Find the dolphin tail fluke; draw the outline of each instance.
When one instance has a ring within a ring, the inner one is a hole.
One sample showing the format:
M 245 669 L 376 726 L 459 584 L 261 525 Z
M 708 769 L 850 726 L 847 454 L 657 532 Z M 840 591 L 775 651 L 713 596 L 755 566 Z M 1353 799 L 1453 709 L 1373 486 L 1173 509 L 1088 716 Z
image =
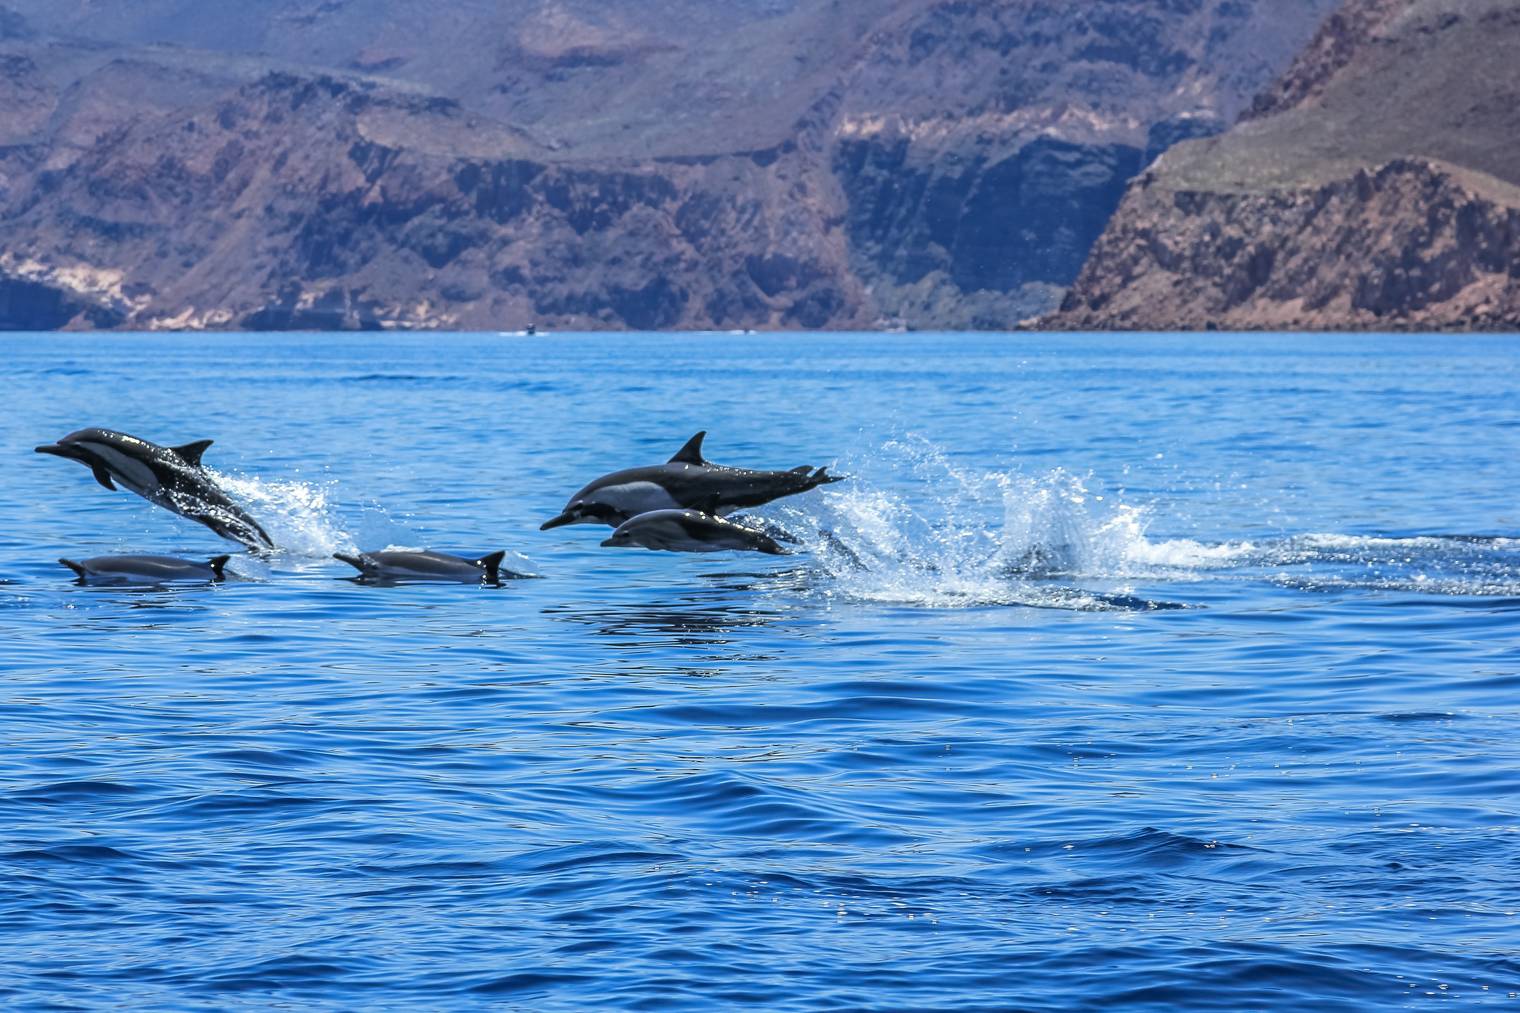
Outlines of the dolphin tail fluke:
M 707 431 L 699 431 L 669 460 L 669 464 L 687 464 L 700 466 L 707 463 L 702 455 L 702 445 Z
M 62 557 L 58 562 L 72 570 L 79 578 L 83 578 L 87 575 L 85 567 L 79 563 Z
M 259 523 L 250 517 L 248 520 L 253 530 L 260 540 L 259 544 L 248 546 L 256 551 L 272 551 L 276 548 L 272 539 Z
M 827 471 L 827 466 L 818 468 L 809 478 L 814 487 L 844 481 L 846 476 L 839 476 L 829 475 Z
M 486 583 L 496 584 L 500 583 L 500 567 L 505 555 L 505 550 L 500 550 L 475 560 L 476 565 L 484 567 L 486 572 Z
M 342 554 L 344 553 L 334 553 L 332 557 L 350 565 L 357 569 L 362 573 L 367 569 L 361 556 Z
M 230 555 L 223 554 L 211 559 L 207 562 L 213 572 L 215 579 L 220 580 L 225 579 L 224 567 L 230 559 Z

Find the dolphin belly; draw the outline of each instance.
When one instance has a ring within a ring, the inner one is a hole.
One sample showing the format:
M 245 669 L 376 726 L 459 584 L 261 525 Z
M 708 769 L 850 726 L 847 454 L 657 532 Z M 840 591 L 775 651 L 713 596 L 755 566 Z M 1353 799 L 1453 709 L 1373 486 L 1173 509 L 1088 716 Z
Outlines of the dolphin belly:
M 155 498 L 161 488 L 159 480 L 151 468 L 142 461 L 123 453 L 114 447 L 99 443 L 87 442 L 82 445 L 104 464 L 114 481 L 128 490 L 150 500 Z
M 605 486 L 595 491 L 594 496 L 596 501 L 610 505 L 631 517 L 639 514 L 668 509 L 678 509 L 682 506 L 664 486 L 650 481 L 634 481 L 621 484 Z

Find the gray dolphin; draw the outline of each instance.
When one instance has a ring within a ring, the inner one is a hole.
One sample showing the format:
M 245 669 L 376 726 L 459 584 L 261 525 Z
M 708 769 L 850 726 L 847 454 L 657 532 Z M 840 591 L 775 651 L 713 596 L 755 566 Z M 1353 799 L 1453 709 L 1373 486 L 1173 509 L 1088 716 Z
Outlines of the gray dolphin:
M 203 564 L 173 557 L 148 555 L 98 556 L 81 561 L 60 558 L 60 563 L 73 570 L 83 583 L 105 585 L 143 583 L 156 584 L 187 581 L 222 581 L 225 577 L 224 567 L 231 557 L 227 555 L 216 556 Z
M 827 474 L 826 468 L 801 467 L 788 471 L 763 471 L 716 465 L 704 459 L 701 451 L 706 432 L 698 432 L 664 465 L 628 469 L 602 476 L 576 493 L 559 515 L 540 526 L 542 531 L 570 524 L 597 523 L 616 527 L 639 514 L 660 510 L 679 510 L 699 507 L 720 517 L 745 507 L 754 507 L 842 479 Z
M 622 547 L 641 546 L 649 549 L 680 552 L 752 551 L 775 555 L 789 554 L 774 539 L 764 533 L 698 510 L 669 509 L 645 512 L 625 521 L 601 545 L 605 547 Z
M 360 580 L 373 582 L 424 581 L 500 584 L 503 577 L 516 580 L 526 575 L 501 570 L 505 549 L 474 559 L 429 551 L 390 551 L 362 552 L 357 555 L 336 553 L 333 557 L 353 566 L 361 572 Z
M 89 468 L 98 482 L 107 489 L 115 489 L 117 484 L 170 511 L 203 524 L 221 536 L 256 550 L 273 549 L 273 542 L 263 528 L 220 489 L 201 464 L 201 457 L 213 441 L 203 440 L 169 448 L 119 432 L 92 427 L 72 433 L 55 443 L 36 447 L 34 451 L 79 461 Z

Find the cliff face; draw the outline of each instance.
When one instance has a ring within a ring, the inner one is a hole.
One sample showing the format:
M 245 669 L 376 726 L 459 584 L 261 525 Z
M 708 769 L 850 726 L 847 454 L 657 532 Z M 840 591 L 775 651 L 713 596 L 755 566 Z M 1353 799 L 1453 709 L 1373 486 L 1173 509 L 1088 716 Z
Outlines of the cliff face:
M 1520 65 L 1520 4 L 1510 0 L 1353 0 L 1327 24 L 1296 64 L 1231 132 L 1219 138 L 1178 146 L 1133 184 L 1054 322 L 1070 328 L 1211 328 L 1230 329 L 1513 328 L 1520 323 Z
M 1033 0 L 868 0 L 843 6 L 824 0 L 634 0 L 616 7 L 590 1 L 254 0 L 232 11 L 188 0 L 0 1 L 0 326 L 285 327 L 685 327 L 1007 326 L 1056 305 L 1133 175 L 1174 140 L 1220 131 L 1306 40 L 1334 0 L 1101 1 L 1074 6 Z

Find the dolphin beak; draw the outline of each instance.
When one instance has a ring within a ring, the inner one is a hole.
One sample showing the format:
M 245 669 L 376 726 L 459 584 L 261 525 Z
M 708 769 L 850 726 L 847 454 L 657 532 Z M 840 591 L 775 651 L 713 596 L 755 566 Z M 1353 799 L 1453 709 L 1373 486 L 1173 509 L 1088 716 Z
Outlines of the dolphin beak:
M 600 543 L 601 547 L 619 547 L 621 543 L 612 538 L 609 538 L 604 540 Z
M 544 531 L 575 523 L 579 519 L 575 514 L 568 510 L 542 524 L 539 530 Z
M 35 447 L 34 452 L 41 454 L 46 454 L 70 459 L 77 456 L 70 447 L 60 444 L 50 444 Z

